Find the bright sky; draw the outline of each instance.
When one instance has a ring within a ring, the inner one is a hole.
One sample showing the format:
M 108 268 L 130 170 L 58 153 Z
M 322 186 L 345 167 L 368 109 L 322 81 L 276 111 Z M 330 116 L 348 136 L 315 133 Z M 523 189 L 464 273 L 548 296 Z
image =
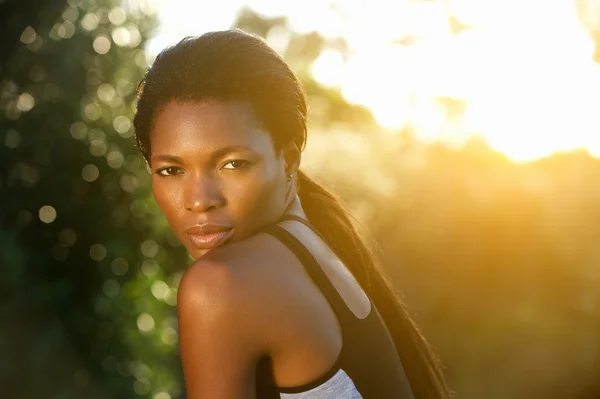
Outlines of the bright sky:
M 147 48 L 152 55 L 187 35 L 197 35 L 207 31 L 230 28 L 240 7 L 245 5 L 267 16 L 287 15 L 293 30 L 300 32 L 318 31 L 328 37 L 344 36 L 351 51 L 345 57 L 333 50 L 325 51 L 313 66 L 313 76 L 322 83 L 340 88 L 348 101 L 369 107 L 380 124 L 391 131 L 402 126 L 412 126 L 422 140 L 443 140 L 457 144 L 474 133 L 484 135 L 490 145 L 517 161 L 527 161 L 561 151 L 584 147 L 595 156 L 600 156 L 600 66 L 591 60 L 595 45 L 578 19 L 573 0 L 455 0 L 419 2 L 407 0 L 331 0 L 278 1 L 266 0 L 204 2 L 189 0 L 151 0 L 159 10 L 160 29 Z M 463 116 L 447 115 L 438 97 L 451 97 L 465 102 L 466 110 Z M 448 23 L 449 12 L 473 28 L 460 34 L 453 34 Z M 410 46 L 393 43 L 406 35 L 415 38 Z

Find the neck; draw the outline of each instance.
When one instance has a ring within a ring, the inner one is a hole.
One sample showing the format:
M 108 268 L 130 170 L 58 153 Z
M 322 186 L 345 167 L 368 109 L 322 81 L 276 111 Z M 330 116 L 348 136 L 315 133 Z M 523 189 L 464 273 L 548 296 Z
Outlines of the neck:
M 286 208 L 283 213 L 283 215 L 293 215 L 301 217 L 306 219 L 307 217 L 303 209 L 301 204 L 300 199 L 294 190 L 293 196 L 288 202 L 288 204 Z

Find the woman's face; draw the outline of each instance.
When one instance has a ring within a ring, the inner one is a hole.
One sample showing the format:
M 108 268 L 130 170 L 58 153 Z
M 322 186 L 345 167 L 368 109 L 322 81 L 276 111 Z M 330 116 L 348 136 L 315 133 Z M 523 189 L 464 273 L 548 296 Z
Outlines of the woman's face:
M 265 225 L 273 222 L 284 212 L 286 204 L 286 164 L 284 156 L 276 153 L 269 133 L 263 130 L 256 121 L 249 106 L 241 103 L 209 101 L 205 102 L 168 103 L 154 117 L 150 135 L 152 182 L 153 194 L 175 234 L 195 260 L 209 250 L 228 242 L 243 239 Z

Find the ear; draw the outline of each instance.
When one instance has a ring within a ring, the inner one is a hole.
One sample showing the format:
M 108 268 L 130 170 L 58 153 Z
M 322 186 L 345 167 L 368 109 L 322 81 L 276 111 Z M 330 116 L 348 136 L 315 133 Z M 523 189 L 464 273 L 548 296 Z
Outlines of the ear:
M 291 142 L 282 148 L 282 155 L 285 162 L 285 169 L 286 167 L 285 174 L 291 174 L 296 173 L 300 165 L 301 157 L 301 152 L 295 142 Z

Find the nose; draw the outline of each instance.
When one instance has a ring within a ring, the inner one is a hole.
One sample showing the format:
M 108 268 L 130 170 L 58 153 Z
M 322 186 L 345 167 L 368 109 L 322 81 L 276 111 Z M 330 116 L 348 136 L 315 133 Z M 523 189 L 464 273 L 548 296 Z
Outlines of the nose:
M 186 210 L 194 212 L 206 212 L 219 207 L 223 205 L 224 199 L 216 182 L 211 178 L 207 176 L 195 179 L 191 179 L 185 190 L 185 206 Z

